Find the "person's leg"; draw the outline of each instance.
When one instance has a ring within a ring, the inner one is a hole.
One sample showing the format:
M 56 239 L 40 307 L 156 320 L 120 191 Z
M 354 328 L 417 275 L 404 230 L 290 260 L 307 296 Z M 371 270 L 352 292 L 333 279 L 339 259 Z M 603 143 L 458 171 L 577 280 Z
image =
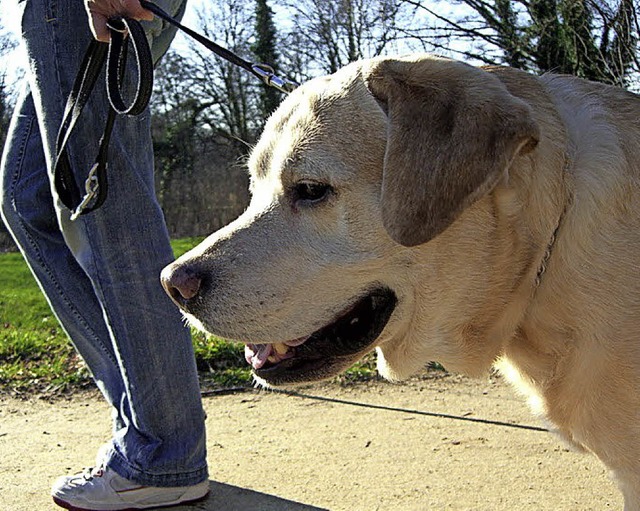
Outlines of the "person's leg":
M 207 478 L 204 435 L 204 420 L 191 341 L 179 315 L 159 285 L 159 272 L 173 258 L 162 213 L 155 198 L 149 112 L 135 118 L 117 119 L 109 155 L 109 196 L 102 208 L 71 223 L 68 211 L 55 202 L 60 229 L 54 225 L 50 197 L 46 197 L 42 153 L 21 151 L 20 136 L 34 144 L 36 117 L 49 175 L 55 155 L 55 140 L 66 98 L 90 36 L 82 0 L 53 1 L 30 0 L 24 4 L 23 33 L 30 63 L 28 74 L 33 100 L 24 102 L 36 106 L 28 127 L 26 117 L 15 120 L 11 142 L 3 161 L 5 187 L 3 205 L 6 218 L 59 318 L 114 408 L 114 446 L 106 464 L 123 477 L 148 486 L 176 486 L 196 484 Z M 99 82 L 69 143 L 69 157 L 81 185 L 95 158 L 107 110 L 106 96 Z M 29 199 L 31 178 L 40 192 Z M 162 54 L 164 48 L 154 48 L 154 55 Z M 83 322 L 87 328 L 77 328 Z
M 90 281 L 67 246 L 59 229 L 53 202 L 37 117 L 30 90 L 27 83 L 17 103 L 10 127 L 0 168 L 2 173 L 0 204 L 0 213 L 60 323 L 81 353 L 100 389 L 110 402 L 122 395 L 124 391 L 117 358 L 104 321 L 102 311 Z

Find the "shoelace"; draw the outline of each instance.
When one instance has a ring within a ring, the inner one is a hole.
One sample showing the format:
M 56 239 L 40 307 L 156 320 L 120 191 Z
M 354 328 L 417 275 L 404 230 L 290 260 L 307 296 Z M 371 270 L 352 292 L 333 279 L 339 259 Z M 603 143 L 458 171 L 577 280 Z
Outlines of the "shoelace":
M 84 469 L 82 473 L 82 477 L 87 481 L 91 481 L 95 478 L 99 478 L 103 476 L 105 471 L 104 465 L 99 467 L 89 467 Z

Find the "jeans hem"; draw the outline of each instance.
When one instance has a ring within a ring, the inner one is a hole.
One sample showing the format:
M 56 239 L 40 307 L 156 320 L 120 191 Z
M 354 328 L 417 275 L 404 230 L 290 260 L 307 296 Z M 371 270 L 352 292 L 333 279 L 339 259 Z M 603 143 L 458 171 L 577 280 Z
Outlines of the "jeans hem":
M 136 483 L 150 486 L 163 487 L 192 486 L 200 483 L 208 479 L 208 468 L 206 463 L 201 467 L 190 471 L 182 472 L 156 474 L 143 471 L 138 468 L 134 467 L 123 457 L 117 451 L 112 450 L 110 459 L 106 465 L 121 476 Z

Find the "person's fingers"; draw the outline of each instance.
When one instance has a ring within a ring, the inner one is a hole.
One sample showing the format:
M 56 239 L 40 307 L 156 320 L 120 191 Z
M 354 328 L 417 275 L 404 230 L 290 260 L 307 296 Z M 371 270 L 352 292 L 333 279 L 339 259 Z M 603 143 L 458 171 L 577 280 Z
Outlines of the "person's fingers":
M 88 12 L 90 29 L 95 39 L 102 42 L 110 42 L 110 33 L 109 29 L 107 25 L 107 17 L 101 14 L 94 12 Z
M 143 8 L 140 4 L 139 0 L 121 0 L 122 7 L 123 9 L 123 13 L 129 17 L 140 20 L 144 20 L 151 21 L 154 16 L 152 12 Z
M 85 0 L 85 5 L 88 15 L 90 28 L 95 39 L 99 41 L 106 42 L 110 42 L 110 32 L 107 26 L 107 22 L 110 18 L 124 16 L 133 19 L 151 21 L 154 17 L 153 13 L 145 9 L 140 5 L 139 0 Z

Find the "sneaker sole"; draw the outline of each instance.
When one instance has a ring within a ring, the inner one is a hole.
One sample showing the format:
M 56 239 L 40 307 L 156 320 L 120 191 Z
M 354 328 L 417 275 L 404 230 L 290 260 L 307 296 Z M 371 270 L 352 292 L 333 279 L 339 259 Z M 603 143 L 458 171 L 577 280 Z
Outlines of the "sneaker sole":
M 192 499 L 166 504 L 156 505 L 158 504 L 149 505 L 140 507 L 114 508 L 106 509 L 78 507 L 70 503 L 56 497 L 52 497 L 55 504 L 69 511 L 138 511 L 146 509 L 159 509 L 191 504 L 203 501 L 208 497 L 210 492 L 208 490 L 203 496 Z

